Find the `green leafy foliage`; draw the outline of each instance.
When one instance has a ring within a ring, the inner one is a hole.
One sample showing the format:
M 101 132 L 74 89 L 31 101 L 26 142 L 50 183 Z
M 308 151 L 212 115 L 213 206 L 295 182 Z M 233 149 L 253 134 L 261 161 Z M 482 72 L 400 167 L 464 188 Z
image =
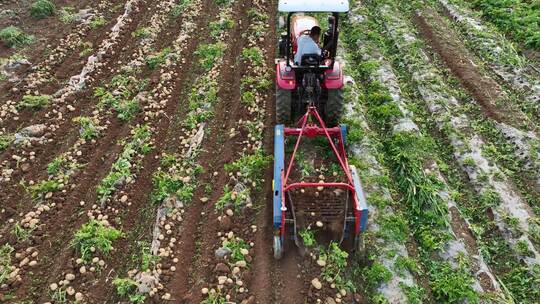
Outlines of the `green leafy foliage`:
M 232 263 L 235 263 L 239 261 L 243 261 L 245 260 L 244 255 L 242 252 L 243 251 L 249 250 L 249 246 L 246 241 L 243 240 L 239 238 L 232 238 L 234 239 L 226 240 L 223 242 L 223 246 L 228 249 L 231 250 L 230 257 Z
M 347 265 L 347 260 L 349 255 L 346 251 L 342 250 L 336 242 L 331 242 L 327 249 L 323 250 L 320 255 L 318 259 L 324 260 L 326 263 L 322 270 L 321 277 L 326 281 L 330 283 L 334 283 L 337 290 L 344 289 L 350 291 L 354 291 L 355 289 L 353 282 L 348 279 L 345 272 Z
M 117 278 L 113 280 L 113 284 L 116 288 L 117 294 L 120 296 L 128 298 L 130 303 L 144 303 L 146 296 L 138 293 L 138 287 L 135 281 L 131 279 L 127 278 Z
M 107 227 L 101 222 L 96 220 L 92 220 L 85 224 L 75 233 L 74 238 L 71 243 L 74 248 L 80 253 L 83 260 L 87 262 L 97 253 L 104 254 L 108 254 L 113 248 L 113 242 L 124 235 L 121 231 L 111 227 Z
M 94 97 L 98 97 L 99 101 L 98 107 L 102 109 L 112 107 L 115 111 L 119 119 L 125 122 L 131 120 L 138 112 L 140 108 L 139 99 L 137 93 L 143 91 L 148 83 L 148 81 L 139 81 L 135 78 L 128 75 L 118 74 L 112 78 L 109 86 L 111 90 L 108 90 L 103 87 L 97 87 L 94 91 Z M 111 91 L 116 93 L 114 95 Z
M 199 63 L 202 68 L 206 71 L 208 71 L 214 67 L 220 59 L 224 56 L 226 48 L 226 44 L 222 42 L 218 42 L 213 44 L 201 44 L 198 48 L 195 53 L 199 58 Z
M 242 58 L 245 60 L 250 61 L 251 66 L 263 66 L 264 64 L 264 59 L 262 51 L 258 48 L 257 47 L 253 47 L 251 48 L 247 48 L 243 49 L 242 54 Z
M 17 27 L 13 26 L 10 26 L 5 28 L 0 31 L 0 40 L 8 47 L 13 48 L 22 46 L 28 44 L 32 43 L 34 41 L 34 37 L 25 33 Z
M 66 288 L 62 286 L 51 293 L 51 299 L 55 302 L 53 303 L 65 304 L 63 303 L 68 303 L 67 294 Z
M 153 70 L 160 66 L 164 64 L 171 53 L 171 48 L 168 47 L 163 49 L 158 53 L 153 55 L 148 56 L 146 59 L 147 64 L 149 68 Z
M 132 37 L 137 38 L 146 38 L 150 36 L 151 32 L 149 27 L 141 27 L 131 33 Z
M 473 0 L 472 2 L 474 7 L 481 10 L 485 18 L 486 18 L 496 25 L 497 27 L 525 45 L 536 50 L 540 50 L 540 4 L 538 1 L 516 0 Z
M 11 231 L 11 234 L 15 236 L 18 240 L 19 241 L 23 241 L 23 242 L 28 240 L 32 233 L 36 228 L 37 227 L 31 228 L 26 228 L 22 227 L 19 223 L 16 223 Z
M 180 16 L 189 6 L 192 2 L 192 0 L 181 0 L 180 2 L 173 7 L 170 13 L 170 17 L 172 18 L 176 18 Z
M 448 262 L 440 262 L 432 261 L 429 266 L 430 284 L 434 298 L 439 302 L 458 303 L 465 301 L 469 303 L 478 303 L 478 296 L 472 287 L 474 280 L 471 275 L 467 272 L 466 268 L 461 265 L 457 268 L 453 268 Z
M 144 125 L 138 127 L 133 130 L 133 135 L 130 141 L 125 144 L 122 153 L 112 167 L 109 173 L 101 182 L 97 189 L 97 192 L 100 196 L 100 201 L 105 201 L 115 192 L 117 187 L 133 176 L 135 166 L 132 162 L 134 158 L 140 154 L 147 154 L 152 149 L 149 142 L 151 134 L 148 125 Z
M 14 249 L 11 245 L 7 244 L 5 244 L 0 247 L 0 284 L 4 284 L 7 280 L 8 279 L 11 272 L 11 254 L 13 253 Z
M 75 124 L 76 123 L 80 126 L 80 130 L 79 132 L 82 138 L 86 140 L 90 140 L 99 137 L 100 133 L 98 128 L 95 125 L 93 121 L 90 117 L 78 117 L 74 119 Z
M 198 79 L 197 82 L 193 87 L 188 98 L 190 112 L 188 114 L 183 124 L 190 129 L 196 128 L 198 124 L 203 122 L 210 118 L 214 115 L 211 109 L 213 105 L 217 103 L 219 99 L 218 94 L 218 87 L 217 82 L 207 75 Z
M 40 109 L 50 103 L 52 99 L 52 97 L 48 95 L 24 95 L 22 101 L 17 104 L 18 109 L 19 108 L 25 108 Z
M 270 156 L 265 156 L 263 150 L 260 148 L 251 154 L 246 154 L 241 157 L 237 160 L 231 164 L 226 164 L 224 169 L 228 172 L 240 172 L 241 176 L 252 182 L 256 183 L 262 178 L 265 169 L 273 158 Z
M 301 238 L 304 245 L 304 246 L 308 247 L 312 247 L 316 245 L 316 241 L 314 231 L 309 229 L 303 229 L 299 231 L 299 234 Z
M 31 16 L 35 18 L 40 19 L 51 16 L 53 15 L 56 9 L 56 7 L 54 3 L 48 0 L 38 0 L 34 2 L 30 8 L 30 12 Z
M 67 24 L 71 23 L 74 21 L 75 15 L 75 11 L 74 7 L 66 6 L 61 9 L 59 13 L 59 19 L 62 23 Z
M 96 29 L 103 26 L 107 23 L 107 21 L 104 17 L 100 16 L 100 17 L 93 18 L 90 22 L 89 25 L 91 29 Z
M 366 282 L 371 288 L 375 288 L 381 285 L 380 284 L 388 282 L 392 278 L 392 274 L 385 266 L 378 262 L 374 262 L 369 268 L 365 270 L 363 275 Z
M 222 13 L 219 20 L 211 22 L 209 25 L 210 31 L 210 35 L 215 39 L 219 38 L 226 30 L 231 29 L 235 26 L 234 20 L 233 20 L 227 15 Z
M 2 151 L 6 149 L 10 146 L 14 139 L 15 138 L 11 135 L 7 134 L 4 134 L 0 135 L 0 151 Z
M 33 200 L 38 200 L 43 199 L 46 194 L 50 192 L 54 192 L 60 189 L 60 183 L 56 180 L 44 180 L 42 181 L 37 183 L 26 187 L 27 192 L 29 193 Z
M 220 293 L 216 292 L 214 292 L 209 294 L 208 298 L 204 299 L 201 303 L 202 304 L 225 304 L 229 303 L 225 297 Z
M 232 190 L 227 184 L 223 190 L 223 194 L 218 200 L 215 206 L 216 210 L 223 211 L 229 203 L 233 209 L 237 210 L 241 210 L 244 205 L 244 203 L 249 196 L 251 191 L 247 188 L 239 192 Z

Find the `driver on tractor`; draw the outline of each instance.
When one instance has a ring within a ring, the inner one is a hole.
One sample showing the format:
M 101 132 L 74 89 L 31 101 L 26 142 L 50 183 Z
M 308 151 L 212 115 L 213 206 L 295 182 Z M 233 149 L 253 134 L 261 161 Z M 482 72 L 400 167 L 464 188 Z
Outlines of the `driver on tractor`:
M 318 44 L 320 40 L 321 30 L 320 26 L 313 26 L 311 30 L 309 35 L 303 35 L 299 37 L 297 42 L 298 48 L 297 52 L 295 56 L 294 61 L 296 65 L 302 65 L 302 59 L 304 55 L 312 55 L 317 54 L 318 56 L 322 56 L 322 51 Z

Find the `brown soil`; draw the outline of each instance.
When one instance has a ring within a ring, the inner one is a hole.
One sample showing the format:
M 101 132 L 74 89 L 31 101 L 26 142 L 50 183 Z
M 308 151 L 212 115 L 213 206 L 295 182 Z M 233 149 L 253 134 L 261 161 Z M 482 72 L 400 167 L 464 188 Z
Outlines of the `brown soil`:
M 74 102 L 75 111 L 69 112 L 63 105 L 59 110 L 65 113 L 65 118 L 60 124 L 59 128 L 54 135 L 50 134 L 46 138 L 53 138 L 54 141 L 30 148 L 35 152 L 35 160 L 31 163 L 31 167 L 26 173 L 18 169 L 12 177 L 14 181 L 46 178 L 47 176 L 45 168 L 49 162 L 57 156 L 69 149 L 79 137 L 78 128 L 72 120 L 74 117 L 90 115 L 95 106 L 93 95 L 93 89 L 94 85 L 105 84 L 117 73 L 112 72 L 108 73 L 103 72 L 95 76 L 97 79 L 89 84 L 89 88 L 68 99 Z M 11 122 L 11 127 L 15 129 L 38 123 L 51 122 L 55 121 L 55 117 L 47 118 L 43 116 L 47 113 L 51 111 L 51 109 L 46 108 L 32 115 L 25 120 L 24 115 L 19 122 Z M 120 52 L 119 56 L 115 58 L 109 58 L 104 61 L 105 68 L 112 69 L 114 64 L 120 60 L 126 61 L 134 50 L 135 43 L 130 35 L 124 35 L 118 46 L 127 45 L 132 45 L 124 52 Z M 9 186 L 12 190 L 0 193 L 0 199 L 17 204 L 25 195 L 24 191 L 20 191 L 21 187 L 18 183 L 12 182 Z M 11 162 L 14 166 L 15 162 L 10 157 L 15 154 L 18 155 L 25 154 L 24 150 L 19 147 L 10 147 L 0 155 L 0 162 L 6 160 Z M 119 125 L 118 121 L 114 120 L 116 124 L 111 126 L 112 133 L 107 135 L 109 141 L 105 141 L 104 147 L 108 147 L 118 137 L 114 133 L 119 130 Z M 132 19 L 142 22 L 150 17 L 149 11 L 145 10 L 140 16 Z M 132 23 L 129 27 L 128 33 L 138 27 L 138 23 Z M 91 149 L 97 147 L 87 147 L 88 149 L 82 152 L 85 155 L 91 154 Z M 9 204 L 6 206 L 14 210 L 18 210 L 17 206 Z M 142 75 L 148 75 L 151 71 L 145 70 Z M 107 153 L 109 148 L 105 148 L 102 152 Z M 78 70 L 74 70 L 73 73 L 78 73 Z M 107 36 L 104 32 L 101 36 Z M 57 153 L 49 153 L 54 150 Z
M 72 237 L 74 230 L 85 220 L 84 209 L 77 206 L 79 201 L 93 202 L 97 201 L 95 188 L 98 183 L 105 175 L 118 154 L 121 150 L 121 146 L 116 145 L 111 148 L 111 143 L 116 142 L 118 138 L 126 138 L 129 134 L 129 125 L 121 124 L 115 118 L 105 137 L 100 139 L 97 145 L 88 145 L 82 149 L 85 158 L 82 162 L 89 164 L 81 174 L 73 177 L 73 184 L 78 186 L 64 194 L 60 194 L 53 200 L 59 205 L 57 213 L 49 215 L 42 222 L 52 223 L 47 228 L 48 234 L 37 233 L 37 238 L 32 243 L 40 249 L 40 255 L 55 258 L 43 263 L 32 272 L 36 274 L 43 273 L 39 276 L 43 280 L 47 278 L 56 280 L 57 275 L 73 268 L 71 262 L 61 264 L 57 261 L 68 261 L 72 254 L 72 249 L 65 246 Z M 65 148 L 70 147 L 77 136 L 78 130 L 71 128 L 65 128 L 67 138 Z M 17 294 L 29 296 L 26 289 L 26 281 L 17 289 Z M 35 167 L 31 173 L 43 174 L 44 168 Z M 24 194 L 20 191 L 9 193 L 17 198 L 16 193 L 22 199 Z M 54 146 L 42 148 L 44 152 L 54 150 Z M 165 119 L 160 126 L 166 129 Z M 142 117 L 139 117 L 137 122 L 142 123 Z M 47 283 L 37 288 L 46 288 Z M 86 111 L 92 111 L 89 107 Z M 143 21 L 144 18 L 137 18 Z M 100 297 L 99 293 L 95 296 Z
M 459 36 L 450 27 L 446 26 L 441 16 L 431 9 L 427 8 L 415 14 L 413 20 L 417 26 L 422 36 L 427 42 L 442 59 L 448 67 L 459 79 L 463 85 L 483 108 L 487 116 L 494 119 L 499 122 L 503 122 L 512 125 L 519 126 L 527 119 L 522 112 L 510 103 L 504 102 L 505 96 L 497 82 L 484 73 L 480 69 L 471 58 L 475 58 L 458 39 Z

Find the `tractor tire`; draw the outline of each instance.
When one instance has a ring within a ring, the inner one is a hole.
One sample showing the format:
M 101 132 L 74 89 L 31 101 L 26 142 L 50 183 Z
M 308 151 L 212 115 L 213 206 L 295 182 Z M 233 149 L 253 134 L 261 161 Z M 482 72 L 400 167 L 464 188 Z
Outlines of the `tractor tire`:
M 273 239 L 273 252 L 274 258 L 275 260 L 279 260 L 282 258 L 283 254 L 283 245 L 280 236 L 276 235 L 275 235 Z
M 332 90 L 328 90 L 328 98 L 326 103 L 325 120 L 327 127 L 334 127 L 338 125 L 342 116 L 344 109 L 344 94 L 343 89 L 336 89 Z
M 285 90 L 278 87 L 276 89 L 276 120 L 277 124 L 282 124 L 286 125 L 286 126 L 290 124 L 292 117 L 292 90 Z

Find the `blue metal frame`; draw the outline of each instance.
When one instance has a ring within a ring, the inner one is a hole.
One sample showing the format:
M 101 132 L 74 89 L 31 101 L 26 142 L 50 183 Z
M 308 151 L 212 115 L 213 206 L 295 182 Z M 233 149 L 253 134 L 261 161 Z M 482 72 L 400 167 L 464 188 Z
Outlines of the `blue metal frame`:
M 282 220 L 282 213 L 281 209 L 282 197 L 283 193 L 281 191 L 282 185 L 282 181 L 281 176 L 284 169 L 284 141 L 285 137 L 284 130 L 284 125 L 275 125 L 274 144 L 274 168 L 273 191 L 273 216 L 274 228 L 278 230 L 281 226 Z
M 351 165 L 350 168 L 353 179 L 355 191 L 358 199 L 359 205 L 359 210 L 361 211 L 360 226 L 360 232 L 364 232 L 366 229 L 368 218 L 368 212 L 369 214 L 367 202 L 363 188 L 355 166 Z
M 347 147 L 347 139 L 348 129 L 348 125 L 344 124 L 341 124 L 340 127 L 342 135 L 343 141 L 344 146 Z

